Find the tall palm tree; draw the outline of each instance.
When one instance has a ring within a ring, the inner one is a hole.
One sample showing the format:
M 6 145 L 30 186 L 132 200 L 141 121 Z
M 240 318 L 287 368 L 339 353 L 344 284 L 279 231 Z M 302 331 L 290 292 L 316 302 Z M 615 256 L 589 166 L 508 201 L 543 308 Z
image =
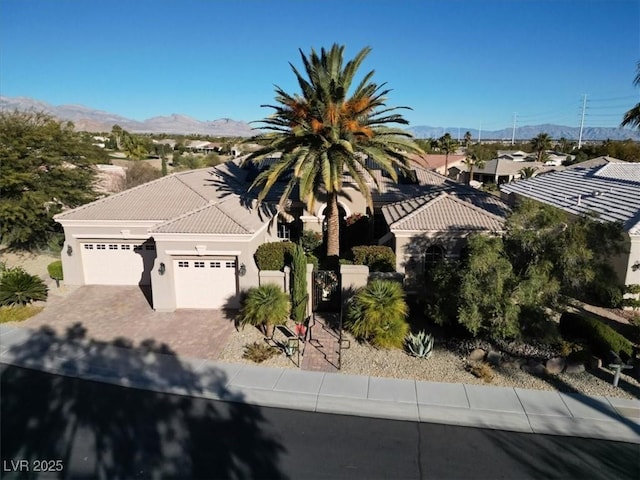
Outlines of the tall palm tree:
M 438 144 L 441 151 L 445 152 L 445 164 L 444 175 L 449 177 L 448 162 L 449 154 L 456 150 L 457 144 L 453 139 L 449 133 L 445 133 L 438 141 Z
M 472 135 L 470 131 L 466 131 L 463 138 L 465 148 L 469 148 L 472 142 Z
M 640 129 L 640 103 L 638 103 L 628 111 L 625 114 L 621 123 L 621 128 L 628 125 Z M 634 81 L 634 86 L 640 86 L 640 63 L 639 61 L 636 68 L 637 72 Z
M 542 161 L 545 155 L 546 150 L 550 149 L 552 145 L 552 140 L 550 136 L 546 133 L 541 133 L 531 140 L 531 146 L 534 152 L 536 152 L 537 161 L 540 162 Z
M 339 257 L 339 221 L 338 198 L 341 191 L 345 172 L 352 177 L 372 211 L 373 204 L 367 178 L 375 179 L 370 173 L 372 164 L 385 171 L 397 182 L 398 174 L 408 169 L 407 153 L 423 153 L 407 131 L 387 125 L 408 123 L 396 110 L 409 107 L 387 107 L 385 101 L 389 90 L 371 81 L 374 71 L 367 73 L 350 94 L 350 88 L 359 67 L 370 51 L 368 47 L 361 50 L 354 58 L 343 65 L 344 46 L 334 45 L 328 50 L 322 49 L 319 56 L 313 48 L 309 57 L 300 50 L 305 75 L 291 65 L 301 90 L 300 94 L 290 95 L 276 85 L 276 105 L 262 105 L 274 110 L 272 115 L 260 121 L 267 132 L 256 139 L 266 145 L 248 157 L 247 161 L 258 163 L 267 155 L 279 151 L 283 155 L 266 170 L 257 176 L 251 187 L 262 186 L 257 200 L 262 201 L 279 177 L 291 174 L 280 200 L 280 209 L 284 206 L 295 186 L 299 187 L 300 200 L 306 202 L 307 209 L 311 211 L 316 200 L 326 200 L 327 236 L 327 257 Z

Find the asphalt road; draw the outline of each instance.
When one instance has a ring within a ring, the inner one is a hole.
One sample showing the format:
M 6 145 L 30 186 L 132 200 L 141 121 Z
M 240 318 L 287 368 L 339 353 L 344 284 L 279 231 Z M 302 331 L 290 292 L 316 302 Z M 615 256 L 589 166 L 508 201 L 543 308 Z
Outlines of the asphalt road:
M 597 479 L 640 479 L 640 446 L 610 441 L 526 434 L 452 426 L 303 412 L 156 393 L 63 377 L 2 365 L 1 370 L 1 478 L 123 478 L 263 478 L 286 479 L 336 478 L 353 479 L 406 479 L 422 478 L 445 479 L 549 479 L 554 478 Z

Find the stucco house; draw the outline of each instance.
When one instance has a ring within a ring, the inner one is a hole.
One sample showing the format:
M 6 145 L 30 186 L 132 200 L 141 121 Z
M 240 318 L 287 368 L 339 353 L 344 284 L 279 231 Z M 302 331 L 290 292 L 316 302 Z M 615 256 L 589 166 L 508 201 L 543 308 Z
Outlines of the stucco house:
M 561 209 L 573 215 L 592 214 L 602 221 L 622 223 L 625 234 L 625 254 L 612 256 L 611 262 L 618 276 L 620 283 L 625 285 L 640 284 L 640 164 L 634 163 L 607 162 L 594 166 L 577 164 L 570 168 L 529 179 L 500 186 L 502 196 L 511 203 L 519 197 L 529 198 Z
M 320 199 L 310 212 L 298 201 L 294 191 L 284 213 L 275 207 L 285 183 L 277 183 L 261 206 L 255 202 L 256 191 L 247 191 L 252 180 L 268 163 L 268 159 L 259 166 L 243 166 L 241 157 L 215 167 L 176 173 L 59 214 L 54 218 L 64 227 L 65 237 L 62 258 L 66 284 L 74 285 L 138 285 L 147 292 L 154 310 L 167 311 L 184 308 L 234 308 L 238 306 L 241 292 L 259 283 L 259 274 L 253 255 L 260 244 L 289 238 L 291 231 L 304 229 L 322 232 L 326 204 Z M 457 183 L 435 172 L 417 166 L 396 184 L 379 170 L 374 170 L 368 180 L 372 191 L 374 210 L 370 211 L 355 182 L 346 173 L 339 202 L 342 218 L 358 213 L 372 216 L 378 228 L 379 243 L 389 245 L 397 251 L 399 272 L 406 272 L 410 258 L 423 259 L 431 245 L 443 249 L 445 255 L 459 254 L 460 240 L 473 231 L 498 232 L 509 207 L 500 199 Z M 425 251 L 417 251 L 419 243 Z

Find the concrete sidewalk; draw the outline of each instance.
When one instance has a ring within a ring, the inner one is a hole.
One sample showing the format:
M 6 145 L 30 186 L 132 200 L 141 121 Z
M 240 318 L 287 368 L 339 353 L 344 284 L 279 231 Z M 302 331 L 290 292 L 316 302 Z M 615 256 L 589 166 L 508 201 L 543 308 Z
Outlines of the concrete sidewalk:
M 152 350 L 132 349 L 85 339 L 64 339 L 51 334 L 0 324 L 0 363 L 129 387 L 279 408 L 486 428 L 531 433 L 561 435 L 622 441 L 640 444 L 640 400 L 635 400 L 513 388 L 415 381 L 339 374 L 216 362 L 159 353 Z

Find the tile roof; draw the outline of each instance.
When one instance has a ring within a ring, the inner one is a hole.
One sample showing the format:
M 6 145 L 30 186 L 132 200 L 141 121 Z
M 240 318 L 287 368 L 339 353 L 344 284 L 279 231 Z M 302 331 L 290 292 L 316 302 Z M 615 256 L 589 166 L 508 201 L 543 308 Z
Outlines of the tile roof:
M 509 211 L 507 204 L 495 196 L 457 184 L 445 184 L 433 188 L 428 194 L 387 205 L 381 209 L 387 223 L 392 230 L 410 230 L 414 231 L 441 230 L 481 230 L 500 231 Z
M 217 203 L 208 205 L 161 224 L 150 230 L 151 233 L 177 233 L 200 234 L 233 234 L 238 235 L 253 234 L 275 215 L 275 209 L 266 205 L 256 208 L 254 202 L 247 203 L 240 197 L 236 195 L 231 195 Z
M 87 220 L 160 221 L 169 219 L 205 205 L 211 200 L 183 182 L 181 178 L 184 174 L 174 174 L 121 192 L 56 215 L 56 220 Z
M 503 230 L 505 218 L 493 214 L 474 205 L 470 202 L 460 198 L 453 194 L 443 192 L 425 202 L 417 208 L 415 201 L 413 204 L 416 208 L 411 209 L 411 205 L 403 205 L 390 206 L 390 210 L 401 208 L 407 213 L 390 225 L 390 230 L 395 232 L 400 231 L 490 231 L 497 232 Z M 384 206 L 383 211 L 388 208 Z M 405 204 L 410 202 L 401 202 Z
M 592 168 L 598 166 L 602 166 L 611 163 L 627 163 L 622 160 L 613 157 L 607 156 L 602 156 L 591 159 L 568 166 L 567 168 L 573 169 L 577 169 Z
M 569 169 L 503 185 L 500 188 L 503 193 L 514 194 L 533 199 L 562 209 L 576 215 L 594 213 L 603 221 L 619 221 L 629 233 L 640 234 L 640 181 L 634 180 L 640 173 L 640 164 L 629 164 L 624 166 L 624 171 L 630 180 L 617 178 L 622 171 L 616 168 L 615 171 L 608 172 L 609 168 L 619 166 L 612 164 L 604 167 Z
M 462 162 L 466 157 L 466 155 L 460 154 L 449 154 L 447 162 L 447 156 L 444 154 L 424 154 L 420 155 L 412 154 L 408 156 L 412 163 L 421 167 L 435 170 L 444 167 L 446 162 L 450 166 L 456 165 Z

